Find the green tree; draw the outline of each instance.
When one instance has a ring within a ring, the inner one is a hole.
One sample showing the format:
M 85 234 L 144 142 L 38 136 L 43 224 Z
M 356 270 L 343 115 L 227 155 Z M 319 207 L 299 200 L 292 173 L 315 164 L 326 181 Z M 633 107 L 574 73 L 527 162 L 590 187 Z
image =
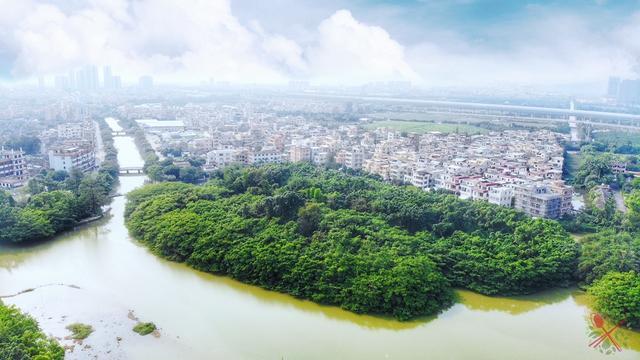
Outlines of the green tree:
M 46 360 L 62 360 L 64 357 L 64 349 L 53 339 L 47 337 L 40 329 L 36 321 L 28 315 L 22 313 L 13 306 L 7 306 L 0 302 L 0 359 L 23 359 Z
M 22 149 L 26 154 L 30 155 L 39 154 L 41 145 L 41 140 L 36 136 L 19 136 L 21 137 L 14 138 L 7 141 L 4 146 L 11 149 Z
M 578 278 L 588 285 L 611 271 L 624 272 L 633 270 L 640 273 L 640 238 L 634 236 L 628 233 L 610 230 L 582 238 L 581 244 L 581 252 L 578 267 Z
M 637 272 L 631 271 L 629 272 L 610 272 L 597 281 L 589 288 L 589 293 L 594 297 L 594 307 L 603 315 L 615 322 L 624 321 L 625 326 L 632 328 L 640 329 L 640 276 Z
M 579 246 L 556 221 L 529 218 L 520 212 L 483 202 L 466 201 L 449 194 L 438 192 L 428 193 L 413 187 L 389 185 L 371 176 L 345 173 L 296 164 L 244 168 L 230 167 L 214 174 L 206 186 L 169 183 L 147 185 L 130 193 L 125 213 L 127 225 L 133 235 L 159 255 L 172 260 L 183 261 L 199 270 L 228 275 L 238 280 L 323 303 L 336 305 L 355 312 L 391 315 L 403 320 L 438 312 L 452 302 L 452 286 L 467 288 L 486 294 L 524 294 L 570 283 L 575 277 L 579 253 Z
M 42 211 L 55 232 L 58 232 L 72 227 L 80 216 L 78 205 L 76 198 L 70 191 L 55 190 L 38 194 L 31 197 L 28 204 L 28 208 L 35 210 Z
M 79 210 L 83 217 L 97 215 L 102 213 L 101 206 L 106 203 L 108 196 L 108 192 L 104 182 L 101 182 L 99 176 L 91 175 L 82 179 L 78 189 L 78 194 Z
M 0 207 L 4 206 L 8 206 L 10 207 L 15 206 L 15 201 L 9 192 L 2 190 L 0 190 Z
M 322 210 L 321 206 L 316 203 L 309 203 L 303 207 L 298 210 L 298 220 L 297 220 L 300 233 L 305 236 L 311 236 L 317 229 L 323 217 Z
M 188 183 L 195 183 L 199 181 L 203 178 L 204 174 L 201 170 L 197 168 L 192 166 L 187 166 L 189 167 L 181 167 L 179 170 L 179 177 L 180 181 Z
M 616 159 L 615 156 L 610 153 L 598 153 L 587 151 L 583 151 L 584 156 L 579 168 L 573 181 L 575 186 L 581 189 L 589 189 L 595 185 L 606 184 L 612 184 L 617 181 L 613 173 L 611 164 Z

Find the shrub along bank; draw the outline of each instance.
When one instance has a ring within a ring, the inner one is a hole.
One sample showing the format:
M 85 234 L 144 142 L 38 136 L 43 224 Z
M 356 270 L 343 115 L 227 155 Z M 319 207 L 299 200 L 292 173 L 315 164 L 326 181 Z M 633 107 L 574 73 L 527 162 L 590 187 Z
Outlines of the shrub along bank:
M 204 271 L 228 275 L 244 282 L 287 293 L 321 303 L 337 305 L 354 312 L 390 315 L 403 320 L 436 313 L 454 302 L 452 287 L 461 287 L 492 295 L 523 294 L 574 282 L 579 255 L 579 247 L 557 222 L 530 218 L 519 212 L 483 202 L 466 201 L 445 193 L 422 191 L 413 187 L 388 185 L 372 177 L 347 175 L 337 171 L 319 169 L 306 165 L 278 165 L 255 168 L 228 168 L 204 186 L 170 183 L 148 185 L 129 194 L 126 216 L 131 233 L 162 257 L 187 264 Z

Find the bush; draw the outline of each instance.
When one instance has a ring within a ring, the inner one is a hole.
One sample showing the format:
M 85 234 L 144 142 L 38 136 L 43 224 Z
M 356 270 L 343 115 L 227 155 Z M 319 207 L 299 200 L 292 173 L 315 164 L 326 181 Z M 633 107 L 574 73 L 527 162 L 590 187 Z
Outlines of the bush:
M 0 302 L 0 359 L 30 359 L 53 360 L 62 360 L 64 357 L 64 349 L 54 340 L 46 336 L 40 329 L 36 321 L 29 316 L 22 313 L 16 308 L 12 306 L 7 306 Z
M 610 230 L 584 237 L 581 242 L 581 253 L 578 266 L 578 278 L 586 284 L 590 284 L 599 279 L 609 272 L 615 271 L 620 272 L 635 271 L 640 273 L 640 238 L 629 233 Z
M 80 340 L 86 339 L 94 330 L 92 326 L 90 325 L 79 323 L 74 323 L 69 325 L 65 328 L 67 329 L 72 332 L 71 338 L 75 339 Z
M 589 288 L 589 292 L 594 298 L 594 307 L 603 315 L 615 322 L 624 321 L 624 325 L 631 328 L 640 329 L 640 276 L 637 272 L 631 271 L 629 272 L 610 272 L 597 281 Z
M 139 334 L 140 335 L 144 336 L 149 334 L 156 330 L 156 326 L 155 324 L 151 322 L 146 322 L 148 323 L 139 323 L 133 327 L 133 331 Z
M 230 168 L 216 174 L 208 185 L 160 184 L 146 186 L 130 193 L 126 214 L 128 226 L 134 236 L 164 258 L 185 262 L 199 270 L 227 275 L 242 281 L 326 304 L 337 305 L 354 312 L 390 315 L 402 320 L 436 313 L 453 303 L 452 285 L 469 288 L 485 294 L 522 294 L 569 283 L 575 274 L 579 247 L 556 221 L 533 220 L 516 211 L 481 202 L 465 201 L 444 193 L 428 193 L 415 188 L 390 185 L 368 176 L 348 175 L 335 171 L 317 169 L 307 165 L 271 165 L 255 168 Z

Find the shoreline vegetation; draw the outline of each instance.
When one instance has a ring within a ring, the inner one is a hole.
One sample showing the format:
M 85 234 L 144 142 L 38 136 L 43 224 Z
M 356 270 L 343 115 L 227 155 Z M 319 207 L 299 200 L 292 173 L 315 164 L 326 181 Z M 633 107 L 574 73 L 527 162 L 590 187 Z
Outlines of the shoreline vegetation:
M 117 160 L 117 152 L 115 148 L 111 131 L 103 118 L 98 121 L 105 154 L 105 158 L 96 172 L 84 174 L 78 170 L 64 171 L 45 170 L 30 180 L 27 187 L 30 196 L 27 202 L 23 204 L 18 204 L 8 192 L 0 191 L 0 243 L 27 243 L 51 238 L 56 235 L 97 218 L 102 217 L 103 213 L 103 206 L 111 201 L 110 196 L 118 181 L 119 168 Z
M 202 168 L 205 162 L 203 159 L 191 158 L 186 159 L 187 164 L 179 164 L 170 157 L 161 160 L 147 139 L 144 130 L 133 120 L 130 119 L 120 120 L 121 125 L 129 135 L 133 136 L 137 148 L 144 160 L 143 171 L 152 182 L 175 181 L 179 181 L 189 183 L 201 183 L 205 181 L 207 174 Z
M 62 360 L 64 357 L 64 349 L 52 338 L 46 336 L 32 317 L 21 312 L 15 306 L 5 305 L 0 300 L 0 359 L 35 359 Z
M 425 192 L 413 187 L 386 184 L 372 176 L 348 175 L 338 171 L 318 169 L 308 165 L 287 164 L 244 168 L 231 167 L 214 175 L 212 180 L 201 186 L 173 182 L 148 185 L 129 193 L 125 218 L 131 233 L 158 255 L 206 272 L 227 275 L 240 281 L 324 304 L 339 306 L 352 312 L 388 316 L 403 320 L 435 314 L 449 307 L 455 300 L 453 288 L 464 288 L 488 295 L 520 295 L 574 283 L 579 254 L 578 245 L 556 221 L 529 218 L 520 212 L 486 203 L 466 201 L 442 192 Z
M 455 303 L 454 288 L 467 289 L 483 295 L 506 296 L 530 294 L 553 288 L 577 284 L 595 298 L 594 307 L 613 320 L 625 319 L 627 327 L 637 328 L 640 311 L 635 288 L 615 286 L 615 292 L 597 291 L 606 287 L 602 282 L 630 284 L 639 279 L 640 238 L 633 232 L 592 234 L 576 242 L 558 221 L 531 218 L 518 211 L 482 202 L 464 200 L 444 192 L 425 192 L 414 187 L 388 184 L 371 175 L 347 174 L 339 171 L 317 168 L 307 164 L 287 164 L 256 167 L 230 167 L 213 174 L 210 181 L 200 186 L 176 182 L 150 184 L 129 193 L 125 219 L 132 235 L 161 257 L 186 264 L 198 270 L 231 277 L 242 282 L 324 304 L 338 306 L 355 313 L 390 316 L 402 321 L 435 314 Z M 602 278 L 609 273 L 625 273 L 612 279 Z M 614 303 L 616 299 L 626 301 L 627 306 Z

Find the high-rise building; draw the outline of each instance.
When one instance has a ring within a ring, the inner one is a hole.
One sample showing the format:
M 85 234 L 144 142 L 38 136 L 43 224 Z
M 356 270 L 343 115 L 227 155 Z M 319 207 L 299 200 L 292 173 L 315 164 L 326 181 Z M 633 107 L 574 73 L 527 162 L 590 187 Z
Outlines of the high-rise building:
M 70 87 L 68 78 L 65 76 L 56 76 L 54 80 L 54 85 L 56 89 L 61 90 L 68 90 Z
M 147 75 L 143 76 L 142 75 L 139 79 L 139 86 L 142 88 L 148 89 L 153 87 L 153 79 L 151 76 Z
M 87 71 L 88 71 L 89 83 L 89 89 L 92 90 L 97 90 L 99 87 L 99 81 L 98 70 L 96 66 L 94 65 L 89 65 Z
M 75 86 L 71 86 L 74 88 L 80 91 L 84 91 L 88 90 L 88 77 L 84 69 L 80 69 L 75 72 L 74 77 L 75 75 Z
M 106 89 L 113 89 L 114 79 L 113 75 L 112 74 L 110 66 L 105 66 L 103 69 L 103 87 Z
M 609 80 L 608 85 L 608 89 L 607 93 L 608 97 L 613 98 L 617 98 L 619 90 L 620 82 L 620 78 L 618 77 L 610 77 Z
M 631 80 L 625 79 L 620 82 L 617 100 L 622 103 L 640 103 L 640 80 Z

